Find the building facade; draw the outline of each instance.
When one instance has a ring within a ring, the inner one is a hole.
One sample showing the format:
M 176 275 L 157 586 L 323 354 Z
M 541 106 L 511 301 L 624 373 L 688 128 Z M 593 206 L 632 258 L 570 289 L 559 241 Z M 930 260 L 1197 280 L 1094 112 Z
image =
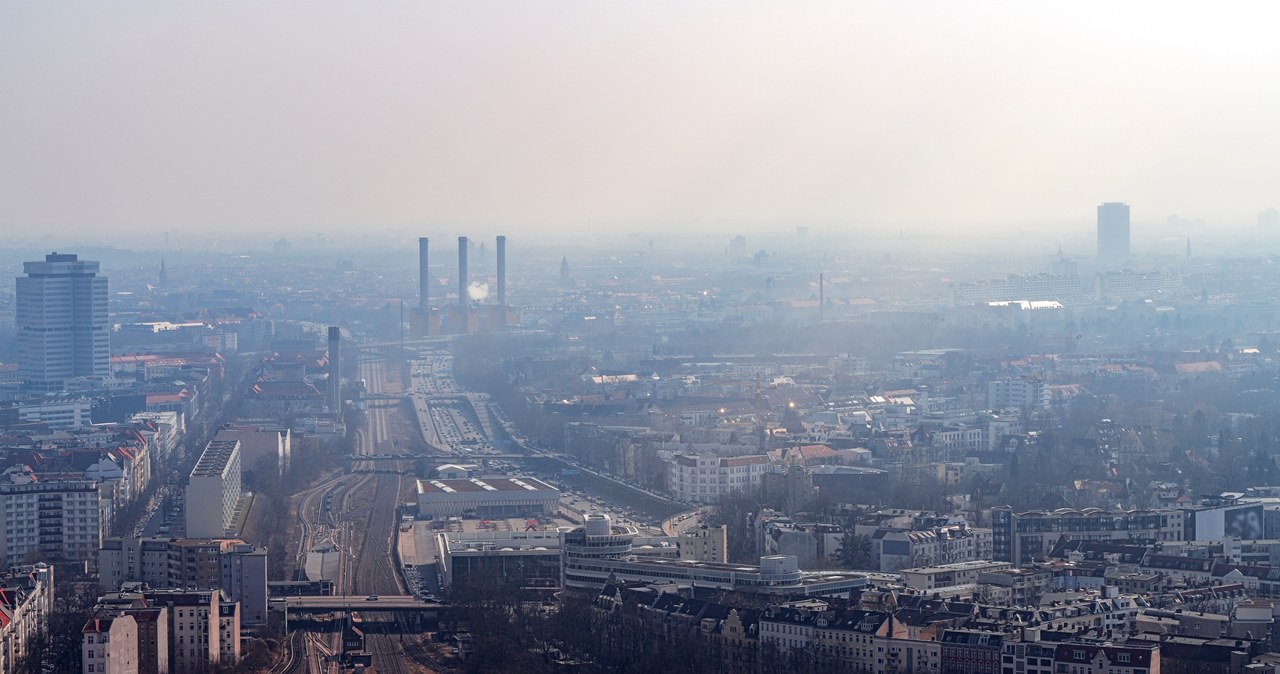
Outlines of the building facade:
M 64 479 L 38 478 L 25 466 L 14 466 L 0 476 L 0 527 L 5 535 L 0 541 L 0 554 L 10 566 L 22 563 L 31 555 L 40 555 L 54 562 L 82 562 L 94 559 L 102 538 L 103 521 L 99 485 L 95 481 L 69 476 Z
M 128 614 L 112 617 L 93 618 L 89 620 L 82 630 L 82 674 L 133 674 L 139 671 L 137 645 L 137 626 L 134 618 Z
M 187 535 L 194 538 L 222 538 L 233 524 L 241 493 L 240 443 L 236 441 L 213 440 L 207 445 L 191 474 L 185 491 L 186 529 Z

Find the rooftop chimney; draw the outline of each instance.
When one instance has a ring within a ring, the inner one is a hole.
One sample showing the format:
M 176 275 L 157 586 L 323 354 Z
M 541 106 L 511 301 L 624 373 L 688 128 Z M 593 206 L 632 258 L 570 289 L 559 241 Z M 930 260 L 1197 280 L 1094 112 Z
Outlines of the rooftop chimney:
M 339 411 L 340 402 L 340 328 L 336 326 L 329 326 L 328 331 L 328 349 L 329 363 L 328 394 L 330 409 L 335 412 Z
M 497 303 L 499 307 L 506 307 L 505 284 L 506 271 L 505 266 L 506 262 L 505 258 L 506 240 L 505 236 L 501 235 L 497 237 Z

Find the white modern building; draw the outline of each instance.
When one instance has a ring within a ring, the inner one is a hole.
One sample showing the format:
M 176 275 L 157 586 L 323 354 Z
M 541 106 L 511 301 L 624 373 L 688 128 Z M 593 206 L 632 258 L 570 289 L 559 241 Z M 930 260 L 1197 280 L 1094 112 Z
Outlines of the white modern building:
M 1032 377 L 1006 377 L 989 382 L 988 387 L 987 405 L 992 409 L 1044 409 L 1049 407 L 1051 400 L 1051 391 L 1043 379 Z
M 106 378 L 109 374 L 108 283 L 106 277 L 98 276 L 99 262 L 79 261 L 76 255 L 52 253 L 40 261 L 24 263 L 25 276 L 16 278 L 16 316 L 19 374 L 29 391 L 60 392 L 68 380 L 79 377 Z
M 191 474 L 185 491 L 186 535 L 193 538 L 224 538 L 234 521 L 241 494 L 241 484 L 240 442 L 215 440 L 207 445 Z
M 85 427 L 92 425 L 91 414 L 92 403 L 89 398 L 74 394 L 58 393 L 21 400 L 17 404 L 18 422 L 46 424 L 52 430 L 66 430 Z

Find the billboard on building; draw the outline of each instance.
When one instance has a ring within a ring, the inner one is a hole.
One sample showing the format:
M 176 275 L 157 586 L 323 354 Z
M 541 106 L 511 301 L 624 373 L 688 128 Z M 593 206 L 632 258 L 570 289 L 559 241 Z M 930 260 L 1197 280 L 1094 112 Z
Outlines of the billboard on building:
M 1235 537 L 1245 540 L 1255 540 L 1265 538 L 1264 517 L 1262 504 L 1249 504 L 1207 509 L 1196 511 L 1194 517 L 1195 541 L 1214 541 L 1229 537 Z

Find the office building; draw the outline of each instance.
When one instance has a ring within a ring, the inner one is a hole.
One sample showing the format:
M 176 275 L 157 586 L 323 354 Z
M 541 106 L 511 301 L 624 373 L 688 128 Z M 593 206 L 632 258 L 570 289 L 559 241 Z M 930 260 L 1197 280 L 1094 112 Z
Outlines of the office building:
M 1129 204 L 1114 202 L 1100 204 L 1097 208 L 1097 252 L 1099 260 L 1109 262 L 1123 262 L 1130 255 L 1130 209 Z
M 1259 213 L 1257 217 L 1257 223 L 1259 227 L 1273 228 L 1280 228 L 1280 210 L 1273 207 Z
M 61 479 L 56 476 L 43 476 L 39 481 L 29 467 L 22 465 L 6 469 L 0 479 L 0 524 L 4 537 L 0 541 L 0 554 L 8 566 L 19 564 L 34 553 L 56 562 L 81 562 L 95 559 L 102 537 L 102 519 L 99 483 L 78 477 Z
M 63 390 L 68 380 L 79 377 L 103 378 L 109 375 L 108 283 L 106 278 L 98 275 L 99 263 L 79 260 L 76 255 L 52 253 L 42 262 L 24 262 L 25 276 L 16 278 L 16 316 L 19 375 L 29 390 L 40 392 L 55 392 Z
M 1185 539 L 1184 527 L 1185 513 L 1177 510 L 1104 511 L 1096 508 L 1077 510 L 1065 508 L 1047 512 L 1043 511 L 1015 512 L 1006 505 L 992 508 L 992 550 L 994 559 L 1019 565 L 1045 558 L 1062 536 L 1078 541 L 1145 541 L 1160 542 L 1181 541 Z
M 679 553 L 666 547 L 647 546 L 634 527 L 614 525 L 609 515 L 590 513 L 585 516 L 583 526 L 561 531 L 561 583 L 564 588 L 599 589 L 612 580 L 626 582 L 655 582 L 684 587 L 710 588 L 764 595 L 847 596 L 850 592 L 869 585 L 865 575 L 851 572 L 806 572 L 799 569 L 797 558 L 793 556 L 775 555 L 760 557 L 760 566 L 706 562 L 673 558 L 668 552 Z
M 207 445 L 191 474 L 185 491 L 186 535 L 193 538 L 222 538 L 233 525 L 241 493 L 240 443 L 236 441 L 213 440 Z

